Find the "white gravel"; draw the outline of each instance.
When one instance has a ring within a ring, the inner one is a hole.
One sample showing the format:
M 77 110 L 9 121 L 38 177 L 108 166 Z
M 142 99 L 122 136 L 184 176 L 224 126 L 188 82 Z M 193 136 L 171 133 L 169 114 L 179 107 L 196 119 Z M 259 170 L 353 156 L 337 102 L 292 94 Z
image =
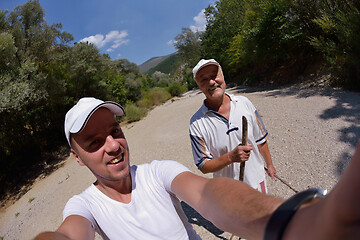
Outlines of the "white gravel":
M 278 171 L 278 175 L 296 189 L 301 190 L 311 187 L 318 187 L 330 190 L 338 181 L 351 156 L 360 137 L 360 94 L 356 93 L 333 89 L 326 89 L 291 87 L 269 90 L 257 90 L 238 87 L 227 90 L 234 94 L 240 94 L 249 98 L 258 109 L 269 132 L 269 145 L 274 164 Z M 49 176 L 36 182 L 30 191 L 14 204 L 6 208 L 0 209 L 0 239 L 8 240 L 21 239 L 31 239 L 41 231 L 54 230 L 58 227 L 62 220 L 62 210 L 67 200 L 73 195 L 79 193 L 95 180 L 87 168 L 78 166 L 73 157 L 69 157 L 63 166 Z M 188 126 L 190 117 L 200 106 L 204 98 L 203 94 L 198 91 L 190 91 L 180 98 L 175 98 L 151 111 L 145 119 L 123 127 L 126 136 L 130 147 L 132 164 L 139 164 L 156 159 L 171 159 L 181 162 L 197 174 L 202 174 L 193 163 L 190 142 L 188 134 Z M 184 208 L 193 226 L 203 239 L 228 239 L 231 235 L 216 228 L 188 206 L 184 204 Z M 267 180 L 270 194 L 286 198 L 292 196 L 294 192 L 278 180 Z

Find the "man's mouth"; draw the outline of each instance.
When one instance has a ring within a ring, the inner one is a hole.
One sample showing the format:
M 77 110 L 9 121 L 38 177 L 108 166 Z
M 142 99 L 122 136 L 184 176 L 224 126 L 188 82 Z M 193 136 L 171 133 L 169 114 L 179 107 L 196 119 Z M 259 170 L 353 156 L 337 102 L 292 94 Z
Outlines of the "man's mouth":
M 221 84 L 216 83 L 207 90 L 212 91 L 213 91 L 221 86 L 219 85 Z
M 116 164 L 123 161 L 124 157 L 124 153 L 123 152 L 120 156 L 108 162 L 107 164 Z

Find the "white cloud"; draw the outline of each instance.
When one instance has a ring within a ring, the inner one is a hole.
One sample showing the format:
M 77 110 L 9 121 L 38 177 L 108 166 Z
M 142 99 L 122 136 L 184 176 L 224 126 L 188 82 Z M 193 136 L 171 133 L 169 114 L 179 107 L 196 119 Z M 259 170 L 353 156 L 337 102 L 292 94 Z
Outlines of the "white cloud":
M 169 45 L 173 46 L 176 42 L 175 40 L 170 40 L 166 43 Z
M 204 31 L 206 27 L 206 20 L 204 12 L 205 12 L 205 9 L 204 9 L 200 11 L 198 15 L 193 18 L 193 19 L 195 22 L 195 24 L 190 26 L 190 28 L 193 32 Z
M 100 48 L 104 45 L 104 36 L 101 34 L 96 34 L 95 36 L 91 36 L 80 40 L 79 42 L 86 42 L 91 43 Z
M 120 32 L 116 30 L 114 30 L 105 35 L 101 34 L 97 34 L 94 36 L 87 37 L 80 40 L 79 42 L 86 42 L 91 43 L 98 47 L 99 49 L 108 44 L 113 44 L 105 51 L 109 52 L 113 52 L 112 51 L 120 46 L 129 42 L 129 38 L 127 40 L 128 34 L 126 30 L 124 30 Z
M 205 31 L 207 20 L 206 22 L 205 13 L 205 9 L 204 9 L 200 11 L 197 16 L 193 17 L 193 19 L 195 22 L 195 24 L 190 26 L 190 30 L 194 32 Z M 170 40 L 166 43 L 169 45 L 173 45 L 173 47 L 176 43 L 176 41 L 174 40 Z

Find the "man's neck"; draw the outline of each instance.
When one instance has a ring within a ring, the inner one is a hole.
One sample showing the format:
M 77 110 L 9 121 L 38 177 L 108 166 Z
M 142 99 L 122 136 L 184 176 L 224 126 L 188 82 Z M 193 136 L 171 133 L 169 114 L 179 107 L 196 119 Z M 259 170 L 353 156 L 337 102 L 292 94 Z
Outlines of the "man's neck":
M 217 101 L 212 101 L 212 102 L 207 99 L 205 101 L 205 106 L 210 109 L 217 112 L 226 118 L 229 119 L 230 111 L 230 98 L 225 92 L 223 96 L 223 97 Z
M 128 204 L 129 203 L 131 202 L 132 184 L 131 177 L 130 173 L 125 179 L 118 181 L 96 181 L 94 184 L 100 191 L 113 200 Z

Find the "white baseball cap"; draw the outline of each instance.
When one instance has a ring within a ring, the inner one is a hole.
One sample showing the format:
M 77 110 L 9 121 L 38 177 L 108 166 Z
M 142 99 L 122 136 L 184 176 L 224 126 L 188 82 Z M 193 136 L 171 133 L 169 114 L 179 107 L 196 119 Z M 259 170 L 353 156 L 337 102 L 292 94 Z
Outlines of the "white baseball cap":
M 91 116 L 95 111 L 101 107 L 108 108 L 114 115 L 121 116 L 124 114 L 124 110 L 122 106 L 115 102 L 107 101 L 105 102 L 101 100 L 91 97 L 84 97 L 79 100 L 76 105 L 73 106 L 66 114 L 65 118 L 64 127 L 66 138 L 71 147 L 70 140 L 70 133 L 77 133 L 81 131 L 85 126 L 87 122 Z
M 215 65 L 221 68 L 220 64 L 214 59 L 201 59 L 193 69 L 193 78 L 195 79 L 197 72 L 202 68 L 209 65 Z

